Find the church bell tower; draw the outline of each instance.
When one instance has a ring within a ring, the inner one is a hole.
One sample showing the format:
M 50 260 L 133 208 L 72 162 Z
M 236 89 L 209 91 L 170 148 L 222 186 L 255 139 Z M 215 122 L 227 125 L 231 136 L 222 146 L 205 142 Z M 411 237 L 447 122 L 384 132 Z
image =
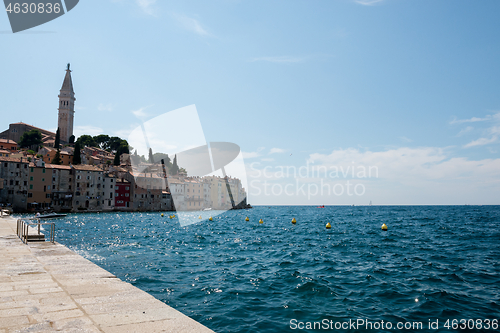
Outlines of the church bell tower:
M 75 95 L 74 93 L 71 75 L 70 64 L 68 63 L 65 76 L 62 87 L 60 91 L 59 98 L 59 102 L 58 127 L 60 130 L 60 137 L 61 143 L 69 143 L 69 138 L 73 135 L 74 109 Z

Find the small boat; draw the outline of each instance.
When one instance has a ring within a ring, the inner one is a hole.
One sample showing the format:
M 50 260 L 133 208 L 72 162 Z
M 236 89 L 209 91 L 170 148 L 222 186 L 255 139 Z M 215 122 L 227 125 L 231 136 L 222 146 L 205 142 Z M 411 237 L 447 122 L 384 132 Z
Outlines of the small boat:
M 203 209 L 203 211 L 210 211 L 213 209 L 211 208 L 207 208 Z
M 323 205 L 319 206 L 316 208 L 325 208 L 325 206 Z
M 39 219 L 47 219 L 58 218 L 65 217 L 68 215 L 64 214 L 50 213 L 51 214 L 40 215 L 36 217 Z

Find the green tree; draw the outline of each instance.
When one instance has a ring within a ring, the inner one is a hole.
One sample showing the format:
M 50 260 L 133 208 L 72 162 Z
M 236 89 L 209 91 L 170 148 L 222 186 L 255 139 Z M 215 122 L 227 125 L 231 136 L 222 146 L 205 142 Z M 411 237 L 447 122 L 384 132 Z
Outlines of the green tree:
M 72 134 L 69 138 L 69 144 L 74 144 L 75 142 L 75 136 L 73 135 Z
M 52 162 L 52 164 L 59 165 L 63 164 L 62 163 L 60 155 L 60 149 L 57 149 L 56 154 Z
M 118 166 L 120 165 L 120 154 L 116 153 L 114 157 L 113 164 L 113 165 Z
M 89 135 L 83 135 L 79 137 L 77 141 L 80 145 L 80 147 L 95 147 L 97 146 L 95 142 L 93 137 Z
M 153 155 L 152 148 L 150 148 L 149 151 L 149 161 L 147 162 L 151 163 L 154 163 L 155 161 Z
M 104 150 L 110 148 L 108 147 L 110 138 L 108 135 L 102 134 L 101 135 L 95 136 L 93 137 L 94 141 L 97 145 L 99 148 L 104 149 Z
M 169 154 L 161 153 L 155 153 L 153 156 L 154 160 L 157 161 L 161 161 L 163 158 L 166 167 L 169 169 L 171 168 L 172 164 L 172 163 L 168 155 Z
M 59 149 L 60 147 L 60 129 L 58 128 L 56 132 L 56 134 L 54 148 Z
M 36 149 L 43 143 L 42 140 L 42 136 L 41 134 L 38 130 L 34 129 L 30 131 L 23 133 L 23 134 L 20 139 L 19 146 L 22 148 L 27 148 Z
M 73 164 L 76 165 L 77 165 L 81 164 L 80 143 L 77 141 L 75 144 L 73 160 Z
M 129 154 L 129 148 L 128 144 L 126 140 L 122 140 L 121 144 L 117 149 L 114 159 L 113 164 L 117 166 L 120 165 L 120 156 L 123 154 Z
M 179 168 L 177 162 L 177 158 L 175 154 L 172 166 L 170 169 L 171 174 L 175 175 L 179 173 Z

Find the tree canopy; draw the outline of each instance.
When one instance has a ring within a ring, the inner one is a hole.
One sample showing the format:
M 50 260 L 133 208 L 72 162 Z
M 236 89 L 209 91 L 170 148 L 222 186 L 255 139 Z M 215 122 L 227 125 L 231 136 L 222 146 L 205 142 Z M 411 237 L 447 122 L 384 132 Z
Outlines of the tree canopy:
M 52 164 L 59 165 L 63 164 L 62 163 L 60 153 L 60 149 L 57 149 L 54 159 L 52 160 Z
M 80 152 L 81 148 L 80 147 L 80 143 L 77 141 L 75 144 L 74 150 L 73 163 L 75 165 L 81 164 L 81 157 Z
M 56 132 L 55 142 L 54 147 L 57 149 L 61 148 L 60 147 L 60 129 L 59 126 Z
M 42 144 L 42 136 L 39 130 L 33 129 L 33 130 L 23 133 L 23 134 L 20 139 L 19 146 L 22 148 L 32 148 L 34 149 Z

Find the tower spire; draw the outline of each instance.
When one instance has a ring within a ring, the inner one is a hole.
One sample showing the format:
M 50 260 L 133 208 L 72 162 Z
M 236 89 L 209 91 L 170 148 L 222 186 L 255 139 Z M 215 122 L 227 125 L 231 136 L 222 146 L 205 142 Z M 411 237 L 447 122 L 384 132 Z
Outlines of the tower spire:
M 68 62 L 67 66 L 66 73 L 60 92 L 59 96 L 59 106 L 58 127 L 60 131 L 60 138 L 62 142 L 69 142 L 69 139 L 73 134 L 74 107 L 74 103 L 76 100 L 73 88 L 72 80 L 71 75 L 70 65 Z

